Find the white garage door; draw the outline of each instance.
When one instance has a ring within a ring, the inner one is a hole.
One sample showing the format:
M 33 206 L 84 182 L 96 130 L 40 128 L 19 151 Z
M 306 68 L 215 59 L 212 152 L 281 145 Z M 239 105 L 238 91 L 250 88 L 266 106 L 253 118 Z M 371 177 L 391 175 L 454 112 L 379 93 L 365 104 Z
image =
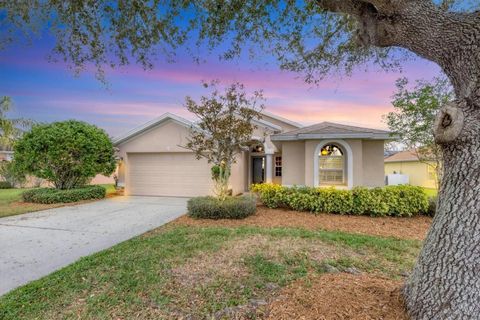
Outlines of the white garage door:
M 150 153 L 146 154 L 136 153 L 129 153 L 128 158 L 129 174 L 128 185 L 129 194 L 134 195 L 175 196 L 192 196 L 207 195 L 212 193 L 212 184 L 210 166 L 205 159 L 197 160 L 192 153 Z

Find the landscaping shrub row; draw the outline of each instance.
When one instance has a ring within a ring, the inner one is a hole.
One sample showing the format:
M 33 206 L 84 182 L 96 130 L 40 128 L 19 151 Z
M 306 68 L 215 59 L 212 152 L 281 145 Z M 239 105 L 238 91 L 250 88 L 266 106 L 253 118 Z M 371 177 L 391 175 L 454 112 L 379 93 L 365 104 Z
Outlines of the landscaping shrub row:
M 6 181 L 0 181 L 0 189 L 9 189 L 13 188 L 12 184 L 10 182 Z
M 273 184 L 257 184 L 252 186 L 251 190 L 259 195 L 260 199 L 264 205 L 270 208 L 274 208 L 283 207 L 298 211 L 308 211 L 318 213 L 322 212 L 327 213 L 380 216 L 411 216 L 417 214 L 423 214 L 427 212 L 429 205 L 428 197 L 421 187 L 411 186 L 388 186 L 380 188 L 374 188 L 356 187 L 351 190 L 342 190 L 331 188 L 293 187 L 285 187 Z
M 67 203 L 76 202 L 84 200 L 99 199 L 105 198 L 106 194 L 106 190 L 105 187 L 97 185 L 90 186 L 86 186 L 79 188 L 63 190 L 50 188 L 45 188 L 33 189 L 25 191 L 22 195 L 23 201 L 28 202 L 47 204 L 60 203 Z
M 256 199 L 251 196 L 229 197 L 224 200 L 209 196 L 204 197 L 197 197 L 189 200 L 187 206 L 189 216 L 196 218 L 221 219 L 242 219 L 255 213 L 256 209 Z

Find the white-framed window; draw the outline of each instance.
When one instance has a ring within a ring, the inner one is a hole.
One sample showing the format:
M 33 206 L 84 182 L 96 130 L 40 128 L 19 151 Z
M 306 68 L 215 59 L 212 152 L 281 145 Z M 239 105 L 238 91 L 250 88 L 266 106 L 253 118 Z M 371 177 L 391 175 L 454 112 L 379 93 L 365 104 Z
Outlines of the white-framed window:
M 345 157 L 343 152 L 341 148 L 334 144 L 328 144 L 322 147 L 318 155 L 319 159 L 319 181 L 320 185 L 337 185 L 345 183 Z
M 275 176 L 277 177 L 281 177 L 282 175 L 282 157 L 280 156 L 276 156 L 275 159 Z

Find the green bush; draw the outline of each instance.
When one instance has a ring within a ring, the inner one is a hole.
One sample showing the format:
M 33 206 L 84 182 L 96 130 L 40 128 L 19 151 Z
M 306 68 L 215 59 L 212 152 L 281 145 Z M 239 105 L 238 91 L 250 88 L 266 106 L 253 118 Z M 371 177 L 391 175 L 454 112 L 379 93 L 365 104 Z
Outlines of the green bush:
M 9 189 L 13 188 L 12 184 L 10 182 L 6 181 L 0 181 L 0 189 Z
M 45 188 L 33 189 L 25 191 L 22 195 L 23 201 L 28 202 L 47 204 L 60 203 L 67 203 L 76 202 L 84 200 L 99 199 L 105 198 L 106 194 L 106 190 L 104 186 L 94 185 L 73 189 L 63 190 L 51 188 Z
M 261 200 L 264 205 L 270 208 L 276 208 L 280 207 L 284 205 L 282 199 L 285 195 L 286 188 L 276 184 L 255 184 L 251 186 L 251 191 L 259 194 Z
M 360 215 L 383 216 L 387 215 L 389 208 L 388 204 L 385 200 L 385 193 L 383 188 L 376 188 L 370 189 L 363 187 L 356 187 L 351 190 L 353 198 L 352 214 Z
M 242 219 L 255 213 L 256 209 L 256 199 L 250 196 L 232 197 L 228 197 L 222 201 L 217 198 L 208 196 L 206 197 L 197 197 L 189 200 L 187 206 L 189 216 L 196 218 L 219 219 Z
M 374 188 L 356 187 L 351 190 L 342 190 L 331 188 L 289 187 L 283 187 L 279 185 L 271 184 L 252 185 L 251 190 L 259 195 L 260 199 L 264 205 L 270 208 L 274 208 L 283 207 L 298 211 L 308 211 L 318 213 L 320 212 L 342 214 L 367 215 L 376 216 L 410 216 L 421 213 L 427 213 L 428 207 L 428 201 L 427 196 L 422 188 L 413 186 L 388 186 L 380 188 Z
M 93 125 L 78 121 L 70 120 L 71 121 L 56 122 L 49 124 L 41 124 L 33 126 L 31 130 L 23 135 L 21 139 L 15 143 L 14 160 L 16 169 L 24 174 L 31 175 L 50 181 L 57 189 L 73 189 L 85 185 L 98 174 L 108 176 L 112 174 L 116 167 L 115 151 L 110 139 L 105 131 Z

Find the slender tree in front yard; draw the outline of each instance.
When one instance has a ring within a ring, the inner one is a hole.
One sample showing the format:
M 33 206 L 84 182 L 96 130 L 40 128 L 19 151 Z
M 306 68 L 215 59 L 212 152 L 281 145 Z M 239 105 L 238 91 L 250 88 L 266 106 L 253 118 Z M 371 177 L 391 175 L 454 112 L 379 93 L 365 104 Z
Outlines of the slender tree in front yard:
M 32 121 L 26 119 L 20 118 L 11 118 L 6 115 L 12 108 L 12 102 L 11 98 L 7 96 L 2 96 L 4 97 L 0 97 L 0 147 L 11 148 L 15 140 L 20 137 L 24 129 L 28 128 L 32 123 Z
M 260 118 L 260 112 L 264 107 L 262 103 L 263 97 L 262 92 L 256 91 L 250 96 L 246 93 L 243 85 L 239 83 L 234 83 L 227 87 L 222 94 L 219 90 L 217 81 L 203 86 L 208 89 L 212 88 L 210 96 L 202 96 L 198 102 L 187 96 L 185 105 L 188 111 L 194 114 L 199 120 L 191 130 L 186 148 L 193 151 L 198 159 L 204 158 L 213 165 L 211 169 L 215 187 L 215 193 L 223 201 L 229 193 L 228 186 L 232 166 L 236 160 L 236 156 L 245 148 L 251 140 L 252 134 L 256 126 L 251 121 Z
M 400 141 L 408 148 L 414 151 L 420 161 L 434 168 L 437 178 L 436 183 L 438 189 L 442 176 L 442 156 L 441 147 L 435 141 L 433 130 L 436 115 L 444 104 L 451 102 L 454 98 L 454 94 L 448 80 L 444 78 L 434 78 L 431 82 L 423 81 L 417 81 L 413 89 L 409 89 L 409 82 L 407 78 L 401 78 L 396 81 L 397 92 L 394 94 L 392 104 L 395 111 L 391 112 L 384 116 L 384 119 L 391 130 L 400 137 Z

